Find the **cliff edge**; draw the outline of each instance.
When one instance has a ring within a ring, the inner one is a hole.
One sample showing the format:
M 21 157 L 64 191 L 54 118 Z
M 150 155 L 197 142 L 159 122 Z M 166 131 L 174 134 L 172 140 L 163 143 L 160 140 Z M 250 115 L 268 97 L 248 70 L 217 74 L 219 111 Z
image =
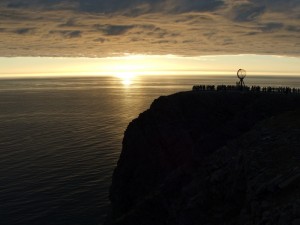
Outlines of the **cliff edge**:
M 235 224 L 244 225 L 261 224 L 300 225 L 300 94 L 289 94 L 238 92 L 213 92 L 184 92 L 158 98 L 152 104 L 150 108 L 130 123 L 124 135 L 122 152 L 113 176 L 110 192 L 110 197 L 112 208 L 106 224 L 112 225 L 160 225 L 164 224 L 177 225 L 230 225 Z

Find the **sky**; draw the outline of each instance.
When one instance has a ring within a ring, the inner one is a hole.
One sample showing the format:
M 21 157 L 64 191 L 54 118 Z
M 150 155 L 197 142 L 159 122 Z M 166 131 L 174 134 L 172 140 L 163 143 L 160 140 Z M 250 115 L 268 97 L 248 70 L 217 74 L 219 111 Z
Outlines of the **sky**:
M 102 74 L 122 72 L 149 73 L 193 74 L 206 73 L 229 73 L 243 67 L 254 74 L 281 74 L 300 75 L 300 0 L 120 0 L 0 0 L 0 75 L 31 74 Z

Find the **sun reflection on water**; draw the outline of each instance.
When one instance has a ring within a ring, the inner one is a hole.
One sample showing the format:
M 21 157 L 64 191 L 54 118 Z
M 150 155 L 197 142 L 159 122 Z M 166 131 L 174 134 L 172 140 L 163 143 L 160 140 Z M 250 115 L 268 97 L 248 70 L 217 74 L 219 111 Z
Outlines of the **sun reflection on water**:
M 121 78 L 121 83 L 125 86 L 127 87 L 133 84 L 133 80 L 136 75 L 132 72 L 120 72 L 116 74 L 116 78 L 117 76 L 120 80 Z

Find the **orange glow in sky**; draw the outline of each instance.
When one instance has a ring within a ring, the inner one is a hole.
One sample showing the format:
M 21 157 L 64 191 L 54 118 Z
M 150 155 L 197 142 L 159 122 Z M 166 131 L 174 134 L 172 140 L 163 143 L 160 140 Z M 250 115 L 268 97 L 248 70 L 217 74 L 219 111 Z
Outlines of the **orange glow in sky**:
M 92 76 L 105 75 L 123 77 L 129 80 L 130 76 L 147 75 L 231 75 L 239 68 L 245 68 L 249 74 L 258 75 L 300 75 L 300 58 L 295 57 L 256 55 L 234 55 L 212 56 L 190 57 L 183 57 L 171 55 L 159 56 L 132 55 L 122 57 L 100 58 L 66 58 L 30 57 L 0 58 L 0 77 L 25 76 L 65 76 L 69 75 L 74 76 Z

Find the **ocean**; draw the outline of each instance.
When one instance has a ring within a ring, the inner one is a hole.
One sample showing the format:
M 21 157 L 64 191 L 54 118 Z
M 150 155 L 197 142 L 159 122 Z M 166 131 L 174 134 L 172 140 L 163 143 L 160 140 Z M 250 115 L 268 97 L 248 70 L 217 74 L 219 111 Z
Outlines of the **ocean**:
M 167 95 L 177 92 L 191 90 L 193 85 L 200 84 L 230 84 L 234 85 L 237 80 L 235 76 L 138 76 L 131 79 L 122 79 L 115 77 L 92 77 L 0 79 L 0 211 L 0 224 L 9 225 L 102 225 L 109 206 L 108 194 L 112 173 L 120 154 L 123 135 L 128 124 L 142 112 L 149 108 L 152 101 L 162 95 Z M 300 77 L 284 76 L 254 76 L 244 79 L 247 85 L 300 87 Z

